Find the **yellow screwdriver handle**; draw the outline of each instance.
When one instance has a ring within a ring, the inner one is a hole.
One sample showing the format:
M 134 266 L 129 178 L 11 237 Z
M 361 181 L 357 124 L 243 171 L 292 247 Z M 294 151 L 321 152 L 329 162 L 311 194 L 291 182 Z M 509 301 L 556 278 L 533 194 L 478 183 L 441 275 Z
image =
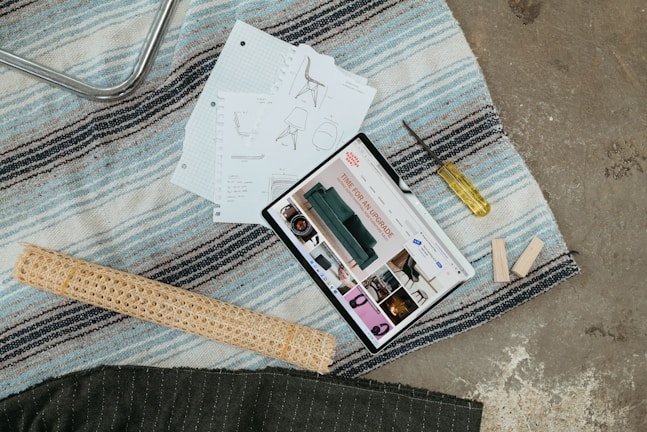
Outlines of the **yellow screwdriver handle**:
M 471 183 L 455 166 L 452 162 L 446 162 L 438 169 L 437 173 L 446 181 L 449 186 L 470 209 L 476 216 L 484 216 L 488 214 L 490 210 L 490 204 L 483 198 L 479 192 Z

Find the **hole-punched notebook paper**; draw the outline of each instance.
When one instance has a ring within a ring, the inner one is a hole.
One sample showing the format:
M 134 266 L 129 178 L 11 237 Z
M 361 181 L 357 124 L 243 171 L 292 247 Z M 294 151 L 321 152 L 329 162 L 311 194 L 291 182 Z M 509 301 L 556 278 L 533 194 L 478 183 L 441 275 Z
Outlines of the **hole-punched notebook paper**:
M 230 36 L 187 125 L 182 157 L 173 177 L 173 182 L 215 203 L 214 222 L 249 223 L 265 223 L 260 216 L 261 208 L 290 186 L 302 175 L 328 156 L 351 136 L 357 133 L 375 95 L 375 89 L 367 85 L 367 80 L 337 67 L 333 58 L 319 53 L 307 45 L 292 46 L 241 22 L 237 22 Z M 260 78 L 239 73 L 241 68 L 246 71 L 259 69 L 265 72 Z M 249 80 L 258 81 L 251 86 Z M 253 92 L 249 88 L 260 89 Z
M 262 93 L 270 93 L 286 60 L 295 47 L 241 21 L 237 21 L 232 30 L 221 52 L 190 117 L 185 128 L 185 136 L 182 155 L 171 180 L 175 184 L 188 190 L 208 200 L 213 200 L 214 195 L 215 163 L 215 125 L 216 119 L 215 110 L 218 91 Z

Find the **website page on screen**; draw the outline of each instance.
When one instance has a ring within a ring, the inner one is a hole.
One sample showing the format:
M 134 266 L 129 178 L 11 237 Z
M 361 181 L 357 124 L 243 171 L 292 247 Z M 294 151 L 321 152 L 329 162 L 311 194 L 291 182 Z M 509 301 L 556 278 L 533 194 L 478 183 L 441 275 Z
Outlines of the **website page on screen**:
M 358 136 L 333 157 L 294 187 L 266 211 L 302 258 L 301 262 L 310 266 L 310 271 L 354 321 L 365 337 L 376 348 L 382 347 L 454 288 L 473 274 L 473 270 L 417 200 L 402 183 L 398 185 Z

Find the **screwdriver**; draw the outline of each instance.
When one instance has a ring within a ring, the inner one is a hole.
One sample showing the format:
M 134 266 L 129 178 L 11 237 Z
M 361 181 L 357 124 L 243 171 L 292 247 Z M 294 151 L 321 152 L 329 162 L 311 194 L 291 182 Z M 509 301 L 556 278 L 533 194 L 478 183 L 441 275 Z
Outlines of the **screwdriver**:
M 490 210 L 490 204 L 484 199 L 476 188 L 472 184 L 456 167 L 451 161 L 443 162 L 435 152 L 411 129 L 407 123 L 403 119 L 403 124 L 416 140 L 434 160 L 439 167 L 436 172 L 441 176 L 463 203 L 465 203 L 476 216 L 484 216 L 488 214 Z

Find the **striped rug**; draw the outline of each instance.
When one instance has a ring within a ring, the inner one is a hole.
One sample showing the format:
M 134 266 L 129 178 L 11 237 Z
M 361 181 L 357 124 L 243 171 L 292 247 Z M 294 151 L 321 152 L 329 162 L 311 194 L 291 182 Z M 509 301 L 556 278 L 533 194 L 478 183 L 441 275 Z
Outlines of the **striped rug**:
M 15 283 L 10 275 L 22 240 L 334 333 L 339 343 L 332 373 L 349 377 L 359 375 L 417 349 L 485 323 L 579 272 L 535 180 L 505 135 L 480 69 L 445 1 L 240 1 L 186 0 L 181 3 L 146 82 L 127 99 L 106 103 L 88 101 L 0 67 L 0 398 L 47 378 L 104 364 L 249 369 L 286 365 L 260 356 L 52 295 Z M 362 129 L 380 148 L 475 267 L 478 276 L 460 288 L 382 354 L 372 356 L 355 337 L 274 234 L 261 226 L 212 224 L 212 204 L 169 183 L 181 153 L 184 126 L 236 19 L 243 20 L 292 44 L 307 43 L 333 57 L 344 68 L 368 78 L 378 92 Z M 151 0 L 117 0 L 109 2 L 16 0 L 0 3 L 0 45 L 6 49 L 99 84 L 115 83 L 128 75 L 159 2 Z M 492 213 L 481 220 L 472 216 L 433 172 L 434 165 L 400 125 L 404 118 L 444 157 L 453 159 L 479 187 L 492 204 Z M 517 257 L 534 234 L 547 242 L 529 276 L 502 285 L 492 282 L 490 239 L 507 238 L 509 257 Z

